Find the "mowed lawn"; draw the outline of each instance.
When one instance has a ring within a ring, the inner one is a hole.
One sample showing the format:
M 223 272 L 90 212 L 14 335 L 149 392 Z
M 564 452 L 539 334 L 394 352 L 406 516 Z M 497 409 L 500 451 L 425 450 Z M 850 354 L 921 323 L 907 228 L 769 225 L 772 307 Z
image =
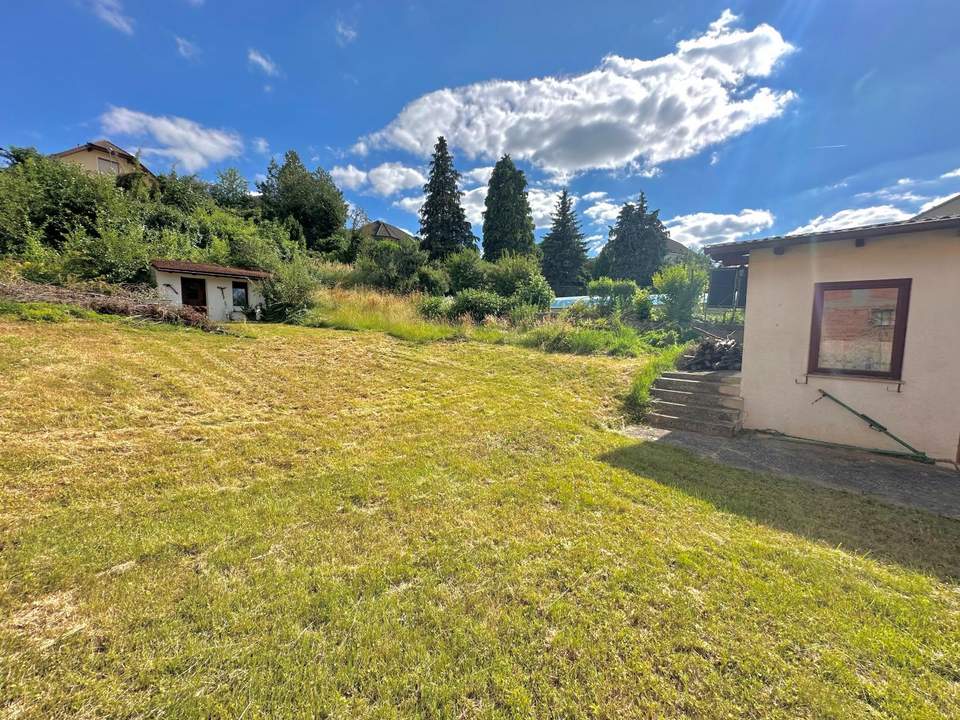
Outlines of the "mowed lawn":
M 380 334 L 261 325 L 228 337 L 117 321 L 19 322 L 0 318 L 0 718 L 378 717 L 485 718 L 778 718 L 960 718 L 960 524 L 795 482 L 726 468 L 655 443 L 640 444 L 615 433 L 621 397 L 642 361 L 575 357 L 468 342 L 409 344 Z

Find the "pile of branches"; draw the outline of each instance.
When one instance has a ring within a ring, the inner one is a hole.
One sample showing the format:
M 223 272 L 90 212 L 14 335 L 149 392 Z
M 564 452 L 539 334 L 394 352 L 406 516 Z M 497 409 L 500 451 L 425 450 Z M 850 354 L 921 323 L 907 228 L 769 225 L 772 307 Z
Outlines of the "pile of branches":
M 20 302 L 41 302 L 73 305 L 104 314 L 128 316 L 134 318 L 194 327 L 209 332 L 223 331 L 204 314 L 189 306 L 175 306 L 166 301 L 155 288 L 146 285 L 126 286 L 87 284 L 64 286 L 36 283 L 20 278 L 5 278 L 0 281 L 0 298 Z
M 693 356 L 687 359 L 683 364 L 684 369 L 692 371 L 733 370 L 740 370 L 742 361 L 742 346 L 733 338 L 708 337 L 699 341 L 694 351 Z

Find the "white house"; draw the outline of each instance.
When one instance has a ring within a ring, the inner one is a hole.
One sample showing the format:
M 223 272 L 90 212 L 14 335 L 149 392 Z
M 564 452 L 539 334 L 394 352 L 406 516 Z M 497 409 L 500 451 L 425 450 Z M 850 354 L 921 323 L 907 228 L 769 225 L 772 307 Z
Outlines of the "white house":
M 960 278 L 960 196 L 908 221 L 708 246 L 704 252 L 727 267 L 749 265 L 741 387 L 744 428 L 774 431 L 798 437 L 901 452 L 906 448 L 849 410 L 862 413 L 915 449 L 937 459 L 960 462 Z
M 217 321 L 243 320 L 246 311 L 264 305 L 261 283 L 270 277 L 270 273 L 264 271 L 174 260 L 157 259 L 150 263 L 155 284 L 165 298 L 174 305 L 189 305 L 203 312 L 211 319 Z

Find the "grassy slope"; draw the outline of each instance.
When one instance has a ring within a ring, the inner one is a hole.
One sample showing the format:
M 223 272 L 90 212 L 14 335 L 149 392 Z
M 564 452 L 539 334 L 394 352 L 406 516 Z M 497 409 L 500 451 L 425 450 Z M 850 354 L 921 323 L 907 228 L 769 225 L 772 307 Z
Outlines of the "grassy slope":
M 564 356 L 474 343 L 407 344 L 379 334 L 283 327 L 252 327 L 245 338 L 87 321 L 47 325 L 0 321 L 0 717 L 257 717 L 333 715 L 339 717 L 956 717 L 960 704 L 960 525 L 829 491 L 716 466 L 662 445 L 639 445 L 605 429 L 638 362 Z

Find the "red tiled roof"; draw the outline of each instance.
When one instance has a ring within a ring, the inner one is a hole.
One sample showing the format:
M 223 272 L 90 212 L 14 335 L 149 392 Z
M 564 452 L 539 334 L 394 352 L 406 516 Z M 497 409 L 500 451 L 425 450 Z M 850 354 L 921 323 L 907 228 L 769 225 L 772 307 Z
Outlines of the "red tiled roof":
M 156 259 L 151 262 L 151 266 L 157 270 L 168 272 L 202 275 L 206 275 L 260 279 L 265 279 L 271 277 L 271 273 L 265 271 L 209 264 L 175 260 Z

